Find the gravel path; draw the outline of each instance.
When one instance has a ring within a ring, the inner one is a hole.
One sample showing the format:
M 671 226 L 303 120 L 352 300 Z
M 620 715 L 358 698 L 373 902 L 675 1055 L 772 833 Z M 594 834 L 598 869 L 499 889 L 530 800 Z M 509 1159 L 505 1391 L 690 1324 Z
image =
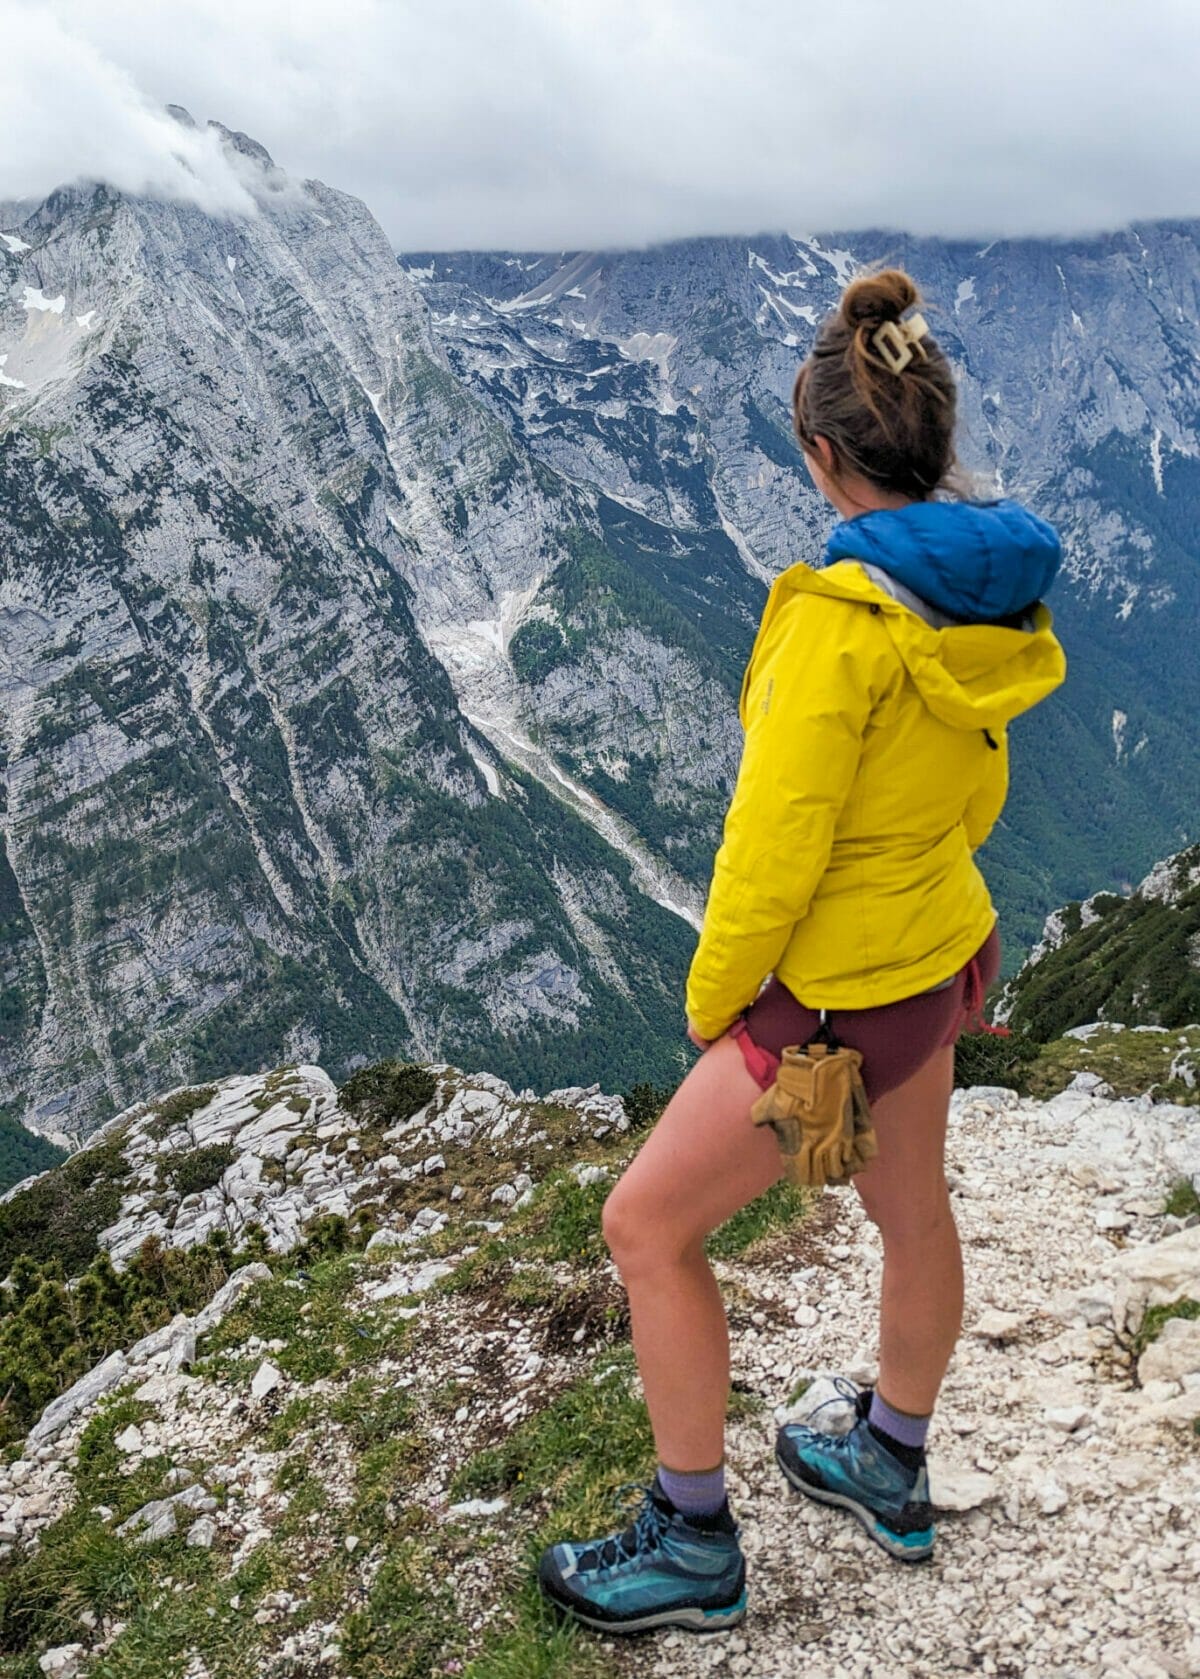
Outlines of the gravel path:
M 789 1412 L 782 1405 L 800 1377 L 825 1370 L 871 1379 L 881 1246 L 852 1193 L 826 1194 L 820 1236 L 795 1258 L 767 1268 L 724 1268 L 758 1296 L 746 1326 L 733 1325 L 734 1378 L 777 1398 L 774 1413 L 730 1429 L 731 1498 L 747 1554 L 751 1609 L 741 1628 L 705 1639 L 669 1632 L 635 1654 L 610 1641 L 619 1670 L 676 1678 L 712 1669 L 770 1679 L 981 1673 L 1004 1679 L 1176 1679 L 1200 1673 L 1200 1445 L 1190 1422 L 1200 1414 L 1200 1357 L 1185 1351 L 1177 1379 L 1139 1383 L 1128 1345 L 1147 1290 L 1138 1275 L 1170 1257 L 1200 1295 L 1200 1228 L 1174 1234 L 1160 1213 L 1167 1182 L 1200 1170 L 1200 1127 L 1195 1110 L 1102 1100 L 1072 1091 L 1044 1104 L 979 1090 L 956 1094 L 948 1155 L 967 1269 L 966 1325 L 946 1380 L 930 1447 L 934 1500 L 959 1507 L 941 1517 L 936 1555 L 920 1567 L 891 1562 L 848 1516 L 811 1503 L 790 1489 L 773 1463 L 775 1421 L 800 1415 L 828 1390 L 816 1387 Z

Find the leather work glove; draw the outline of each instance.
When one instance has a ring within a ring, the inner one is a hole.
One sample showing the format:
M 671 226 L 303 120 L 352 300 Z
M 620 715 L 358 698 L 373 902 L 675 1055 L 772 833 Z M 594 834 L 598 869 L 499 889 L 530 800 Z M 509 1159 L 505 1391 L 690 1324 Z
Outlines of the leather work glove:
M 807 1186 L 843 1185 L 877 1153 L 877 1143 L 860 1072 L 862 1053 L 844 1045 L 832 1050 L 823 1042 L 784 1048 L 775 1084 L 754 1104 L 750 1114 L 754 1125 L 769 1124 L 775 1132 L 790 1182 Z

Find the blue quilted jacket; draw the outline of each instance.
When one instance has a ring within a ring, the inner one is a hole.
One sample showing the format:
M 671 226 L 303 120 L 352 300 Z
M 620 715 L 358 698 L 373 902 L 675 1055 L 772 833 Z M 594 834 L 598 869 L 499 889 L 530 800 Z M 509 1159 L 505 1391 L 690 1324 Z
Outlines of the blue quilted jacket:
M 989 501 L 914 502 L 900 508 L 871 511 L 835 525 L 825 548 L 826 564 L 849 557 L 877 565 L 923 599 L 961 622 L 996 621 L 1020 612 L 1045 595 L 1061 564 L 1061 545 L 1054 527 L 1009 497 Z

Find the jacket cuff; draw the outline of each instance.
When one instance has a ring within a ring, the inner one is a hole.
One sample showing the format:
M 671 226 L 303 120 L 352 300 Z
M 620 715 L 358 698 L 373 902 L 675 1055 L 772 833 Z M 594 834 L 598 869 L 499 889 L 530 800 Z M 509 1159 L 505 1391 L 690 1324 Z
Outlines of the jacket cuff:
M 727 1018 L 706 1015 L 688 1009 L 688 1020 L 700 1035 L 711 1042 L 723 1035 L 737 1018 L 737 1015 Z

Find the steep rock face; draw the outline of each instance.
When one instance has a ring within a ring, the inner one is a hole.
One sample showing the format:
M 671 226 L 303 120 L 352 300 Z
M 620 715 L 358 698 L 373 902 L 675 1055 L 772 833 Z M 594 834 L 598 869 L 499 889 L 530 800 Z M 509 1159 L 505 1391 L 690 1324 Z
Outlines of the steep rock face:
M 599 1069 L 623 1046 L 663 1078 L 678 1064 L 677 998 L 691 933 L 658 898 L 697 913 L 666 857 L 648 857 L 613 817 L 603 835 L 542 788 L 554 778 L 536 747 L 502 757 L 472 720 L 474 704 L 526 739 L 520 709 L 469 677 L 471 644 L 566 553 L 564 533 L 594 518 L 587 500 L 533 462 L 448 369 L 423 305 L 364 206 L 315 182 L 295 183 L 231 135 L 261 208 L 255 217 L 217 223 L 189 207 L 124 200 L 101 187 L 64 190 L 23 216 L 0 250 L 0 515 L 5 527 L 0 605 L 0 774 L 5 842 L 0 877 L 8 927 L 0 1101 L 42 1129 L 79 1130 L 175 1073 L 202 1077 L 318 1050 L 336 1066 L 389 1050 L 491 1057 L 515 1076 Z M 651 636 L 643 666 L 692 694 L 712 679 L 674 648 Z M 729 778 L 735 727 L 722 703 L 714 773 Z
M 1020 730 L 1011 799 L 986 858 L 1013 965 L 1050 905 L 1107 878 L 1121 886 L 1187 833 L 1195 774 L 1196 663 L 1176 657 L 1180 624 L 1196 617 L 1191 530 L 1195 227 L 1166 225 L 1090 244 L 966 248 L 864 237 L 695 241 L 636 253 L 395 259 L 365 207 L 317 182 L 293 182 L 246 136 L 224 134 L 259 212 L 234 221 L 82 187 L 0 211 L 0 921 L 0 1108 L 56 1135 L 77 1134 L 163 1083 L 318 1056 L 338 1072 L 383 1052 L 446 1057 L 542 1084 L 601 1076 L 614 1085 L 678 1075 L 681 983 L 740 747 L 734 700 L 767 580 L 793 557 L 813 558 L 828 521 L 788 433 L 786 393 L 816 321 L 860 260 L 893 253 L 952 305 L 936 324 L 958 362 L 972 456 L 1065 525 L 1071 558 L 1054 606 L 1073 666 L 1070 692 Z M 1115 323 L 1132 321 L 1114 373 Z
M 1200 611 L 1194 535 L 1200 498 L 1196 343 L 1200 301 L 1199 224 L 1161 222 L 1090 240 L 996 241 L 985 247 L 885 233 L 694 240 L 637 252 L 418 254 L 401 258 L 427 297 L 452 365 L 538 457 L 622 503 L 628 533 L 643 519 L 669 522 L 700 563 L 734 543 L 747 573 L 767 578 L 795 559 L 816 560 L 831 515 L 813 493 L 789 427 L 792 378 L 817 325 L 861 264 L 896 261 L 911 270 L 929 299 L 926 315 L 960 375 L 960 453 L 986 495 L 996 486 L 1053 520 L 1062 532 L 1067 559 L 1050 601 L 1071 664 L 1067 688 L 1014 727 L 1013 777 L 1008 809 L 988 845 L 986 871 L 1005 924 L 1005 973 L 1012 972 L 1050 906 L 1102 884 L 1128 892 L 1152 859 L 1194 838 L 1200 751 L 1191 721 L 1200 703 L 1200 664 L 1183 652 Z
M 1200 846 L 1192 846 L 1157 863 L 1127 898 L 1106 891 L 1064 906 L 1048 915 L 1040 941 L 999 997 L 993 1018 L 1042 1042 L 1090 1023 L 1113 1023 L 1146 1030 L 1181 1027 L 1200 1018 Z

